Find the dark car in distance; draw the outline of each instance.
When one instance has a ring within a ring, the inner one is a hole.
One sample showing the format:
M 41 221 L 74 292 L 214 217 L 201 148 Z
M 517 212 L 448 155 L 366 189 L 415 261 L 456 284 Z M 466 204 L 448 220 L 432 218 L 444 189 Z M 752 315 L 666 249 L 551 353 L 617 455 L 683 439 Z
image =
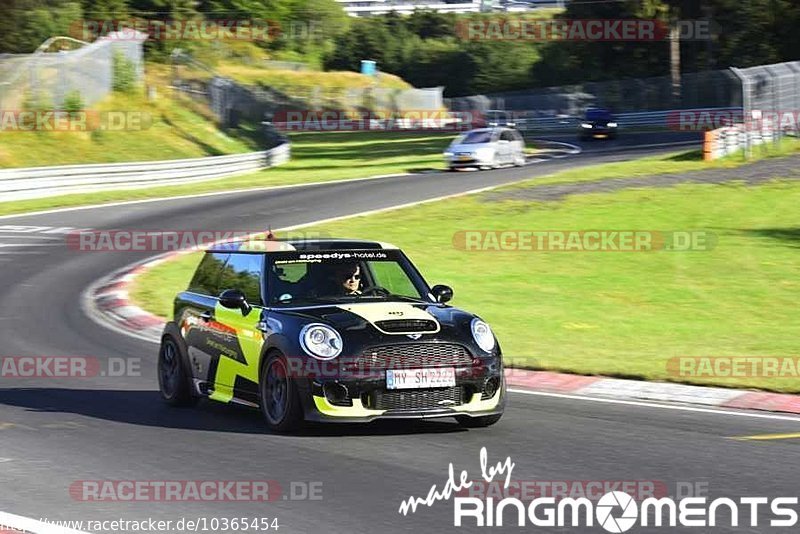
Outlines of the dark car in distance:
M 618 130 L 618 124 L 614 116 L 609 110 L 601 108 L 591 108 L 586 111 L 585 117 L 581 120 L 578 133 L 580 140 L 599 139 L 616 139 Z
M 505 386 L 501 350 L 489 326 L 475 315 L 446 304 L 454 292 L 445 285 L 429 286 L 407 256 L 395 246 L 380 242 L 349 240 L 280 240 L 268 239 L 226 243 L 207 250 L 187 289 L 176 295 L 173 317 L 164 330 L 158 360 L 158 375 L 162 397 L 172 405 L 192 405 L 199 397 L 261 409 L 268 426 L 275 431 L 290 431 L 306 421 L 343 422 L 369 422 L 377 419 L 453 417 L 465 427 L 489 426 L 500 419 L 505 406 Z

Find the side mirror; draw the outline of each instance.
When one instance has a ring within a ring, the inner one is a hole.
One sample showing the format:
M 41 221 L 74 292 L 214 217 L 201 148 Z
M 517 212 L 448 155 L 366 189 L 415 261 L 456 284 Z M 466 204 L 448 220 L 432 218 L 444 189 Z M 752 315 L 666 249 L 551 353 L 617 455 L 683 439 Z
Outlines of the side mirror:
M 444 285 L 435 285 L 430 289 L 433 295 L 437 302 L 441 303 L 445 303 L 449 301 L 453 298 L 453 290 L 451 287 Z
M 251 306 L 247 303 L 245 295 L 241 290 L 235 289 L 226 289 L 219 296 L 220 304 L 224 307 L 230 309 L 238 309 L 242 311 L 243 315 L 247 315 L 251 309 Z

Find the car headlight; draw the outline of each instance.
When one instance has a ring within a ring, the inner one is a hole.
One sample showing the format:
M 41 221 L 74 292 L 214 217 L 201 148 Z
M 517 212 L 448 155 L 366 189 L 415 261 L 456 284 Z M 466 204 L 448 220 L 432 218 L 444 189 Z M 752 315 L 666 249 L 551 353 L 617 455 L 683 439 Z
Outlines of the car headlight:
M 451 157 L 455 154 L 451 151 L 445 151 L 444 154 L 445 157 Z
M 615 128 L 619 125 L 615 122 L 610 122 L 606 125 L 611 128 Z
M 483 350 L 488 353 L 494 349 L 495 345 L 495 338 L 488 324 L 478 318 L 474 318 L 471 322 L 471 331 L 476 344 Z
M 323 360 L 333 359 L 341 353 L 343 344 L 340 334 L 332 328 L 326 325 L 318 323 L 313 323 L 305 326 L 301 331 L 299 336 L 299 340 L 302 347 L 308 354 L 315 358 Z
M 592 125 L 588 123 L 583 123 L 582 122 L 581 127 L 586 128 L 592 128 Z

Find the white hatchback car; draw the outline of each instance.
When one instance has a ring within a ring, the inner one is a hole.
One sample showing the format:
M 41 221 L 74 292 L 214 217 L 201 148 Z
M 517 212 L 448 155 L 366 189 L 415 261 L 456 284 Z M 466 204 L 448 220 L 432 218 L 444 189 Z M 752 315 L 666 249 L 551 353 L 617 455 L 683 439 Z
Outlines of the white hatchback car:
M 505 165 L 522 166 L 525 162 L 525 144 L 522 136 L 516 129 L 503 127 L 482 128 L 469 131 L 456 138 L 444 152 L 445 162 L 450 170 L 469 167 L 486 168 L 495 168 Z

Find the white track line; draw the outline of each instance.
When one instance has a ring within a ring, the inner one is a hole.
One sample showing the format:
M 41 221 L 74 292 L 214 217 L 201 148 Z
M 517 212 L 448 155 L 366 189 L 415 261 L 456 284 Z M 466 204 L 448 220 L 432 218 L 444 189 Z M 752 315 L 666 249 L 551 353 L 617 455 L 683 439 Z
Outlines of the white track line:
M 585 396 L 579 395 L 523 390 L 508 388 L 509 392 L 524 394 L 593 402 L 617 404 L 643 407 L 712 414 L 767 419 L 790 421 L 800 423 L 800 418 L 791 416 L 756 413 L 745 411 L 731 411 L 720 409 L 715 409 L 703 408 L 672 404 L 664 404 L 642 401 L 636 401 Z
M 0 526 L 12 528 L 17 530 L 39 534 L 89 534 L 84 532 L 51 524 L 33 519 L 0 511 Z

